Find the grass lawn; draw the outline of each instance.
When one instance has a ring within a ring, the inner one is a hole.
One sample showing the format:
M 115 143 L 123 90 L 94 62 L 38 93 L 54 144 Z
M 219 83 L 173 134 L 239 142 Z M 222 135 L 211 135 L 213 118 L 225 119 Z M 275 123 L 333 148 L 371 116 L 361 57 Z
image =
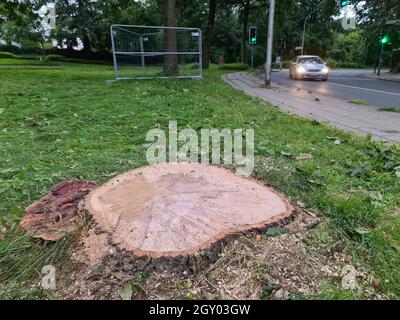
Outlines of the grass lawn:
M 322 123 L 302 119 L 282 113 L 278 109 L 234 90 L 220 80 L 220 75 L 225 71 L 214 69 L 205 72 L 205 81 L 178 80 L 174 81 L 130 81 L 106 84 L 105 80 L 114 79 L 112 66 L 105 65 L 64 63 L 61 70 L 1 70 L 1 64 L 10 63 L 9 59 L 0 59 L 0 234 L 4 239 L 0 241 L 0 298 L 40 298 L 48 295 L 44 292 L 26 289 L 29 284 L 40 282 L 40 269 L 47 263 L 61 264 L 68 256 L 69 238 L 52 244 L 32 240 L 17 227 L 20 217 L 28 205 L 48 192 L 52 186 L 60 181 L 77 177 L 96 180 L 100 184 L 120 173 L 146 164 L 146 132 L 156 126 L 167 130 L 169 120 L 177 120 L 179 128 L 253 128 L 255 132 L 256 167 L 254 177 L 290 196 L 293 202 L 300 201 L 308 208 L 323 213 L 327 218 L 325 226 L 313 230 L 309 245 L 318 245 L 323 252 L 342 251 L 351 257 L 353 263 L 375 279 L 378 294 L 391 298 L 400 298 L 400 153 L 397 145 L 390 146 L 336 130 Z M 317 296 L 323 298 L 347 298 L 349 294 L 341 289 L 340 281 L 328 283 L 330 289 Z M 350 295 L 365 299 L 364 295 Z
M 354 104 L 359 105 L 365 105 L 368 103 L 364 100 L 360 100 L 356 99 L 357 100 L 351 100 L 348 102 Z

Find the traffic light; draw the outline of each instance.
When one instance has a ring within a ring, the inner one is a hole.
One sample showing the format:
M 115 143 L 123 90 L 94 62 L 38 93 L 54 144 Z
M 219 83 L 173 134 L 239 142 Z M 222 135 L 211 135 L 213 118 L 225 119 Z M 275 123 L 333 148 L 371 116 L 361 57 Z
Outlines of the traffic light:
M 389 43 L 390 39 L 388 35 L 383 35 L 380 40 L 381 44 L 385 44 Z
M 339 1 L 340 7 L 347 7 L 345 6 L 349 5 L 349 1 L 344 0 L 340 0 L 342 1 Z
M 249 44 L 254 45 L 256 44 L 257 40 L 257 28 L 255 27 L 250 27 L 249 30 Z

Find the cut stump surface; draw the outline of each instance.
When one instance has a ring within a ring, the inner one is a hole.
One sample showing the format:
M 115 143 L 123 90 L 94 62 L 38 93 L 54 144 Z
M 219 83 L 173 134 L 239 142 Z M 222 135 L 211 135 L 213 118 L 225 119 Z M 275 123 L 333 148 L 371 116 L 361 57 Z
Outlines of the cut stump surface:
M 259 228 L 264 228 L 270 224 L 278 222 L 290 216 L 293 210 L 290 204 L 276 192 L 253 180 L 235 174 L 229 170 L 214 166 L 198 164 L 169 164 L 153 165 L 139 168 L 120 175 L 93 191 L 85 198 L 85 207 L 93 217 L 98 227 L 109 234 L 112 243 L 121 249 L 129 251 L 138 256 L 146 256 L 154 258 L 195 254 L 231 234 Z

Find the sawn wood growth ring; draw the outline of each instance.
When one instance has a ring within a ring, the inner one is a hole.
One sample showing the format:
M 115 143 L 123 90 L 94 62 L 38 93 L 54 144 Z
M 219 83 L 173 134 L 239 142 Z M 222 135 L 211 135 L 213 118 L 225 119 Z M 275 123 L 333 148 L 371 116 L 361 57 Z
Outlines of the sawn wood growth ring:
M 195 254 L 231 234 L 265 227 L 289 217 L 293 211 L 291 204 L 275 191 L 251 179 L 237 175 L 226 169 L 214 166 L 199 164 L 183 164 L 171 163 L 146 166 L 121 174 L 90 193 L 85 200 L 85 207 L 92 216 L 99 227 L 110 235 L 111 242 L 121 249 L 129 251 L 138 256 L 146 256 L 154 258 Z

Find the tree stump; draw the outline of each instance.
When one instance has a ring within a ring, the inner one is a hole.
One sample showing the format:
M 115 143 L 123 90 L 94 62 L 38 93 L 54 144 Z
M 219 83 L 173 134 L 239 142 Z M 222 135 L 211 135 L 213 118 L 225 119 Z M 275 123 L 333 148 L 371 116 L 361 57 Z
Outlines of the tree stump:
M 85 208 L 93 218 L 98 227 L 109 235 L 110 241 L 121 250 L 130 252 L 135 256 L 144 256 L 152 258 L 171 257 L 193 255 L 230 235 L 254 229 L 261 229 L 287 218 L 291 215 L 293 209 L 289 202 L 271 189 L 253 180 L 237 175 L 226 169 L 214 166 L 199 164 L 183 164 L 172 163 L 146 166 L 121 174 L 90 193 L 85 199 Z

